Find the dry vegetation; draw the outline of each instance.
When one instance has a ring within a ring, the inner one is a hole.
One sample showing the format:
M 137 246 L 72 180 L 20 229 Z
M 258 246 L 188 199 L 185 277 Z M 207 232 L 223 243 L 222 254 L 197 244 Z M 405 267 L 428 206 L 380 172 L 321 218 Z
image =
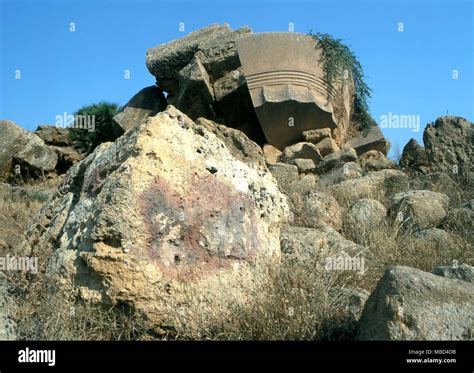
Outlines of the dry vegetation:
M 224 287 L 222 293 L 218 295 L 227 307 L 216 307 L 213 298 L 201 299 L 190 289 L 179 305 L 164 301 L 162 312 L 166 315 L 164 323 L 160 327 L 145 325 L 140 315 L 125 306 L 105 307 L 77 302 L 72 306 L 64 300 L 47 274 L 43 274 L 31 282 L 17 277 L 9 279 L 17 302 L 13 314 L 18 324 L 19 339 L 32 340 L 117 340 L 172 339 L 191 340 L 349 340 L 355 337 L 356 321 L 348 309 L 342 307 L 330 293 L 334 287 L 357 287 L 372 291 L 388 265 L 405 265 L 428 271 L 439 265 L 450 265 L 453 260 L 474 265 L 472 243 L 457 235 L 453 235 L 451 240 L 439 243 L 418 239 L 408 230 L 394 222 L 389 222 L 369 231 L 362 231 L 348 227 L 344 227 L 343 236 L 367 248 L 367 271 L 361 275 L 351 271 L 334 271 L 329 273 L 316 270 L 319 258 L 310 254 L 299 258 L 283 255 L 280 266 L 270 266 L 254 268 L 259 274 L 269 273 L 258 288 L 247 290 L 242 298 L 242 289 L 229 289 Z M 11 220 L 25 229 L 27 219 L 42 203 L 41 199 L 26 201 L 4 200 L 0 201 L 2 205 L 3 219 Z M 457 194 L 451 193 L 456 202 L 469 200 L 472 196 L 471 185 L 458 184 Z M 41 257 L 40 262 L 45 261 L 47 257 Z

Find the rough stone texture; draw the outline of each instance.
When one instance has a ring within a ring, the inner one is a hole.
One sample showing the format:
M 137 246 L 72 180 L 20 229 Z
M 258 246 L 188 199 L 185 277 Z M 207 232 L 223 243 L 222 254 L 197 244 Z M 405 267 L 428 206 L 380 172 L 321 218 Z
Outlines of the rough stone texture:
M 280 238 L 281 248 L 283 254 L 300 260 L 304 260 L 308 258 L 315 259 L 321 266 L 314 269 L 325 271 L 325 267 L 326 258 L 339 255 L 353 257 L 362 256 L 365 252 L 363 247 L 352 242 L 346 239 L 335 230 L 326 226 L 322 226 L 317 229 L 301 227 L 288 226 L 281 230 Z
M 385 139 L 379 127 L 374 126 L 367 130 L 363 131 L 357 134 L 357 136 L 352 138 L 346 142 L 344 146 L 354 148 L 359 156 L 360 155 L 368 151 L 373 150 L 380 151 L 385 155 L 388 153 L 390 146 L 388 142 Z
M 319 228 L 323 225 L 327 225 L 337 229 L 341 229 L 341 210 L 336 200 L 330 196 L 320 191 L 316 191 L 316 176 L 312 174 L 299 175 L 297 167 L 292 165 L 279 163 L 270 167 L 270 171 L 275 178 L 282 191 L 288 196 L 291 210 L 290 223 L 297 226 Z
M 319 129 L 309 130 L 307 131 L 303 131 L 302 135 L 305 142 L 310 142 L 314 144 L 316 144 L 323 140 L 323 139 L 332 137 L 331 136 L 331 129 L 329 128 L 323 128 Z
M 298 168 L 294 165 L 279 162 L 274 165 L 269 167 L 269 169 L 273 176 L 276 180 L 279 186 L 284 193 L 288 195 L 291 191 L 296 188 L 293 188 L 294 183 L 299 180 Z
M 297 158 L 292 160 L 292 164 L 294 164 L 298 169 L 299 173 L 303 173 L 314 172 L 316 168 L 315 162 L 311 159 L 310 159 Z
M 442 224 L 441 227 L 449 230 L 453 230 L 459 235 L 467 240 L 474 246 L 474 200 L 470 200 L 470 201 L 463 203 L 457 208 L 451 209 Z
M 318 191 L 311 191 L 311 190 L 302 194 L 301 199 L 301 205 L 296 207 L 295 215 L 296 215 L 295 219 L 296 225 L 313 228 L 321 227 L 321 225 L 326 225 L 338 230 L 340 230 L 342 226 L 342 215 L 340 207 L 336 200 L 331 196 Z
M 388 269 L 367 301 L 361 317 L 357 339 L 362 340 L 467 340 L 473 338 L 474 329 L 474 284 L 458 280 L 443 278 L 414 268 L 395 266 Z
M 69 128 L 64 128 L 47 125 L 40 125 L 34 133 L 44 141 L 46 145 L 50 145 L 60 147 L 68 147 L 73 145 L 69 137 Z
M 474 284 L 474 267 L 466 264 L 460 264 L 462 265 L 444 266 L 440 266 L 435 268 L 432 272 L 435 275 L 451 279 L 456 279 L 468 282 Z
M 330 139 L 329 137 L 322 140 L 315 145 L 318 149 L 322 157 L 324 157 L 335 152 L 339 150 L 339 148 L 335 141 L 331 138 Z
M 424 244 L 428 244 L 437 250 L 448 251 L 453 248 L 448 244 L 456 240 L 453 234 L 444 230 L 437 228 L 430 228 L 426 229 L 420 231 L 414 232 L 413 237 L 420 240 Z
M 266 164 L 270 166 L 274 165 L 278 162 L 280 155 L 281 157 L 282 152 L 273 146 L 269 144 L 265 144 L 263 147 L 263 151 L 266 163 Z
M 317 186 L 317 190 L 323 190 L 329 186 L 340 182 L 345 180 L 354 179 L 358 178 L 362 176 L 362 171 L 360 167 L 357 163 L 353 162 L 348 162 L 336 168 L 331 169 L 328 173 L 323 174 L 318 181 Z
M 318 149 L 314 144 L 310 143 L 300 142 L 284 148 L 283 153 L 280 159 L 288 163 L 291 163 L 295 159 L 299 158 L 304 159 L 311 159 L 316 163 L 320 162 L 322 158 L 320 153 Z
M 196 124 L 204 127 L 209 131 L 215 134 L 219 139 L 223 141 L 227 148 L 233 156 L 251 167 L 258 169 L 262 171 L 266 171 L 265 161 L 263 151 L 256 143 L 251 140 L 242 132 L 238 130 L 230 128 L 226 126 L 218 124 L 210 120 L 203 118 L 196 120 Z
M 50 146 L 50 149 L 54 151 L 57 155 L 58 159 L 55 169 L 58 174 L 62 174 L 66 172 L 72 166 L 85 158 L 85 154 L 80 152 L 73 147 L 68 147 Z
M 235 156 L 218 136 L 197 124 L 170 105 L 166 110 L 127 132 L 114 143 L 102 143 L 90 156 L 70 169 L 55 195 L 43 208 L 29 229 L 28 236 L 38 250 L 50 250 L 51 256 L 46 265 L 47 272 L 56 278 L 66 299 L 77 296 L 88 301 L 114 305 L 125 304 L 159 326 L 166 316 L 161 310 L 162 303 L 182 301 L 191 290 L 197 296 L 208 297 L 225 308 L 224 289 L 250 287 L 259 284 L 252 265 L 260 260 L 277 258 L 280 252 L 279 243 L 279 229 L 287 221 L 289 213 L 285 195 L 281 194 L 270 172 L 253 168 Z
M 158 86 L 168 93 L 167 103 L 177 106 L 182 111 L 194 119 L 202 116 L 212 119 L 220 118 L 218 121 L 235 128 L 240 125 L 249 124 L 256 137 L 261 136 L 255 128 L 258 124 L 247 87 L 240 63 L 235 43 L 236 39 L 252 31 L 246 27 L 233 31 L 227 24 L 221 25 L 214 24 L 191 33 L 182 38 L 152 48 L 147 51 L 146 63 L 149 70 L 156 78 Z
M 366 198 L 363 198 L 352 204 L 344 216 L 344 225 L 348 227 L 355 227 L 361 230 L 368 231 L 378 226 L 384 222 L 387 214 L 387 209 L 378 201 Z
M 11 318 L 9 314 L 9 299 L 7 293 L 6 286 L 6 282 L 2 273 L 0 273 L 0 341 L 11 341 L 17 339 L 16 332 L 16 324 Z
M 437 119 L 434 124 L 429 124 L 425 129 L 423 136 L 423 140 L 428 158 L 431 165 L 434 169 L 453 173 L 453 167 L 456 167 L 459 173 L 472 178 L 472 166 L 474 163 L 474 125 L 462 117 L 444 116 Z
M 400 165 L 403 167 L 410 168 L 420 172 L 427 172 L 430 165 L 427 152 L 424 147 L 419 144 L 416 140 L 412 138 L 404 147 L 400 161 Z
M 449 206 L 449 197 L 445 194 L 424 190 L 415 190 L 413 191 L 403 192 L 395 194 L 391 199 L 390 206 L 390 213 L 394 216 L 407 227 L 412 227 L 418 230 L 421 230 L 438 226 L 446 216 Z
M 130 100 L 123 108 L 120 113 L 116 114 L 113 119 L 117 126 L 121 129 L 120 133 L 115 133 L 117 137 L 131 128 L 138 125 L 143 122 L 149 117 L 156 115 L 157 113 L 166 109 L 166 100 L 162 91 L 157 86 L 150 86 L 141 90 L 134 96 Z
M 336 198 L 341 205 L 351 204 L 357 200 L 363 198 L 377 199 L 380 203 L 392 195 L 393 189 L 406 183 L 408 179 L 407 175 L 400 171 L 394 170 L 382 170 L 380 171 L 372 172 L 360 178 L 345 180 L 336 184 L 328 186 L 325 190 Z
M 364 153 L 358 157 L 357 162 L 364 170 L 369 171 L 378 171 L 384 169 L 392 169 L 396 168 L 395 162 L 387 159 L 383 153 L 375 150 L 371 150 L 365 153 Z
M 43 140 L 36 135 L 28 132 L 22 129 L 13 122 L 5 120 L 0 120 L 0 177 L 11 175 L 14 170 L 15 165 L 20 165 L 21 174 L 39 175 L 53 171 L 56 166 L 58 158 L 55 152 L 48 148 L 45 144 Z
M 434 172 L 432 173 L 423 173 L 417 174 L 409 180 L 409 189 L 416 190 L 420 189 L 433 191 L 438 192 L 455 191 L 459 189 L 458 185 L 453 179 L 450 175 L 444 172 Z
M 347 288 L 335 287 L 330 289 L 329 294 L 330 298 L 334 304 L 345 309 L 356 320 L 360 319 L 361 314 L 365 304 L 370 295 L 370 294 L 367 290 L 358 288 Z
M 357 155 L 354 149 L 346 147 L 342 149 L 324 157 L 322 161 L 317 165 L 317 169 L 318 173 L 322 174 L 327 172 L 334 168 L 342 165 L 345 163 L 352 162 L 357 159 Z
M 213 89 L 210 82 L 210 78 L 201 61 L 204 57 L 203 53 L 199 51 L 194 56 L 188 64 L 178 74 L 179 78 L 178 82 L 180 89 L 176 104 L 178 110 L 185 111 L 188 116 L 195 120 L 200 117 L 206 117 L 213 118 L 215 115 L 211 105 L 214 100 L 214 96 Z

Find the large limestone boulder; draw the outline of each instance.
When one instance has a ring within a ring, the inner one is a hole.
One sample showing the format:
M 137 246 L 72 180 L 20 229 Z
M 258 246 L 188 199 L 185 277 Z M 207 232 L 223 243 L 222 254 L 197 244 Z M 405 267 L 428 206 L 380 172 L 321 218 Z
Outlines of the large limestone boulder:
M 229 289 L 241 296 L 243 304 L 251 286 L 257 286 L 265 271 L 256 267 L 264 260 L 276 260 L 280 253 L 279 239 L 280 227 L 288 220 L 288 203 L 268 170 L 255 167 L 236 156 L 216 134 L 197 124 L 170 105 L 166 110 L 131 129 L 113 143 L 103 143 L 87 158 L 70 169 L 55 195 L 37 216 L 28 233 L 35 250 L 50 251 L 50 257 L 46 265 L 46 273 L 54 278 L 66 300 L 76 297 L 88 301 L 114 305 L 124 304 L 143 315 L 155 325 L 166 323 L 166 309 L 177 304 L 187 305 L 185 299 L 192 293 L 196 299 L 224 310 Z
M 423 136 L 426 151 L 430 164 L 434 169 L 444 171 L 451 173 L 455 172 L 472 177 L 472 166 L 474 163 L 474 125 L 462 117 L 444 116 L 437 119 L 434 124 L 429 124 L 425 129 Z
M 468 340 L 473 338 L 474 312 L 474 284 L 459 280 L 445 278 L 413 268 L 396 266 L 388 269 L 367 301 L 361 317 L 357 339 L 362 340 Z
M 392 198 L 390 208 L 392 215 L 397 217 L 398 221 L 408 227 L 412 227 L 418 230 L 421 230 L 438 226 L 446 216 L 449 206 L 449 197 L 443 193 L 439 193 L 426 190 L 412 190 L 414 191 L 403 192 L 395 194 Z
M 47 147 L 43 140 L 36 135 L 28 132 L 24 130 L 11 121 L 5 120 L 0 120 L 0 177 L 6 177 L 16 171 L 15 167 L 19 166 L 18 170 L 24 175 L 27 174 L 33 176 L 48 173 L 54 170 L 58 161 L 58 156 L 54 151 Z
M 166 109 L 166 100 L 162 91 L 157 86 L 150 86 L 141 90 L 134 96 L 128 102 L 119 113 L 114 116 L 113 120 L 116 125 L 116 137 L 120 136 L 124 132 L 137 125 L 145 121 L 149 117 L 156 115 L 157 113 Z

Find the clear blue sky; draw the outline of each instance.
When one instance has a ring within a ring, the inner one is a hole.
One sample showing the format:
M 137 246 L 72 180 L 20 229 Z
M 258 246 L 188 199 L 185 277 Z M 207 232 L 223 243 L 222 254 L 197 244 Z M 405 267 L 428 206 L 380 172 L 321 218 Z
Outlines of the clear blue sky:
M 248 24 L 255 32 L 272 31 L 288 31 L 289 23 L 294 23 L 294 31 L 306 33 L 311 30 L 329 33 L 351 45 L 364 67 L 373 95 L 370 105 L 372 114 L 378 123 L 382 114 L 420 115 L 421 129 L 417 134 L 410 129 L 384 129 L 385 136 L 401 147 L 413 136 L 420 141 L 425 124 L 446 113 L 463 116 L 473 121 L 473 1 L 335 1 L 327 2 L 288 0 L 266 1 L 104 1 L 48 1 L 40 0 L 26 1 L 0 0 L 0 118 L 11 120 L 32 131 L 40 124 L 54 124 L 56 116 L 65 112 L 72 113 L 81 106 L 103 100 L 124 104 L 139 90 L 154 83 L 154 79 L 145 66 L 146 49 L 181 36 L 209 24 L 228 22 L 234 29 Z M 124 79 L 124 72 L 127 68 L 131 74 L 129 80 Z M 75 22 L 76 32 L 69 32 L 71 22 Z M 15 79 L 15 70 L 21 70 L 21 79 Z M 185 26 L 185 33 L 179 31 L 181 21 Z M 453 79 L 453 70 L 458 70 L 458 79 Z M 399 22 L 403 23 L 403 32 L 398 32 Z

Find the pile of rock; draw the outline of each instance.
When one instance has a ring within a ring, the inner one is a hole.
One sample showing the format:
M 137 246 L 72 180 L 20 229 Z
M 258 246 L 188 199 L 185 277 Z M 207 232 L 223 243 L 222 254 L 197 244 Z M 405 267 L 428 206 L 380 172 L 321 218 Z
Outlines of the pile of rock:
M 37 130 L 33 133 L 28 132 L 23 129 L 12 121 L 4 120 L 0 120 L 0 178 L 7 179 L 13 176 L 31 177 L 46 176 L 53 174 L 63 174 L 74 164 L 83 159 L 84 155 L 79 152 L 73 147 L 68 135 L 67 129 L 50 126 L 39 126 Z
M 430 187 L 432 179 L 442 180 L 434 171 L 444 174 L 455 165 L 464 173 L 472 160 L 472 124 L 459 118 L 443 117 L 425 130 L 425 149 L 411 141 L 405 149 L 401 164 L 426 173 L 415 183 L 387 157 L 388 145 L 377 126 L 361 132 L 346 118 L 336 116 L 338 101 L 325 106 L 320 102 L 324 94 L 305 102 L 308 88 L 292 90 L 286 76 L 275 74 L 275 88 L 264 71 L 254 71 L 256 62 L 248 56 L 248 46 L 268 43 L 272 36 L 252 34 L 248 27 L 233 31 L 227 26 L 214 25 L 148 51 L 146 64 L 158 83 L 137 93 L 114 119 L 125 133 L 113 143 L 103 143 L 84 159 L 74 153 L 65 131 L 43 126 L 31 135 L 9 122 L 1 121 L 0 171 L 11 172 L 16 163 L 32 172 L 51 172 L 70 168 L 54 194 L 34 219 L 22 248 L 27 252 L 49 253 L 45 270 L 56 283 L 65 302 L 85 301 L 104 305 L 125 305 L 154 325 L 163 326 L 166 322 L 166 310 L 185 303 L 190 294 L 215 308 L 226 309 L 228 295 L 241 288 L 242 308 L 249 304 L 247 297 L 263 286 L 268 267 L 258 265 L 263 262 L 277 264 L 282 255 L 299 261 L 311 255 L 319 264 L 314 270 L 324 272 L 328 257 L 359 259 L 370 267 L 370 250 L 343 237 L 348 228 L 366 233 L 393 222 L 418 238 L 439 246 L 451 232 L 447 227 L 457 221 L 472 234 L 473 201 L 465 201 L 460 205 L 446 194 Z M 474 290 L 472 284 L 472 266 L 439 267 L 431 274 L 407 267 L 390 267 L 370 296 L 366 290 L 335 288 L 329 295 L 346 307 L 359 323 L 358 339 L 472 339 Z M 267 103 L 284 117 L 295 105 L 311 105 L 325 125 L 298 125 L 288 130 L 268 127 Z M 289 36 L 275 35 L 293 49 L 294 38 L 301 37 L 308 46 L 311 41 L 296 33 Z M 270 102 L 271 92 L 278 98 L 286 91 L 291 100 Z M 267 56 L 268 51 L 255 51 L 256 56 Z M 281 141 L 273 141 L 275 134 L 281 135 Z

